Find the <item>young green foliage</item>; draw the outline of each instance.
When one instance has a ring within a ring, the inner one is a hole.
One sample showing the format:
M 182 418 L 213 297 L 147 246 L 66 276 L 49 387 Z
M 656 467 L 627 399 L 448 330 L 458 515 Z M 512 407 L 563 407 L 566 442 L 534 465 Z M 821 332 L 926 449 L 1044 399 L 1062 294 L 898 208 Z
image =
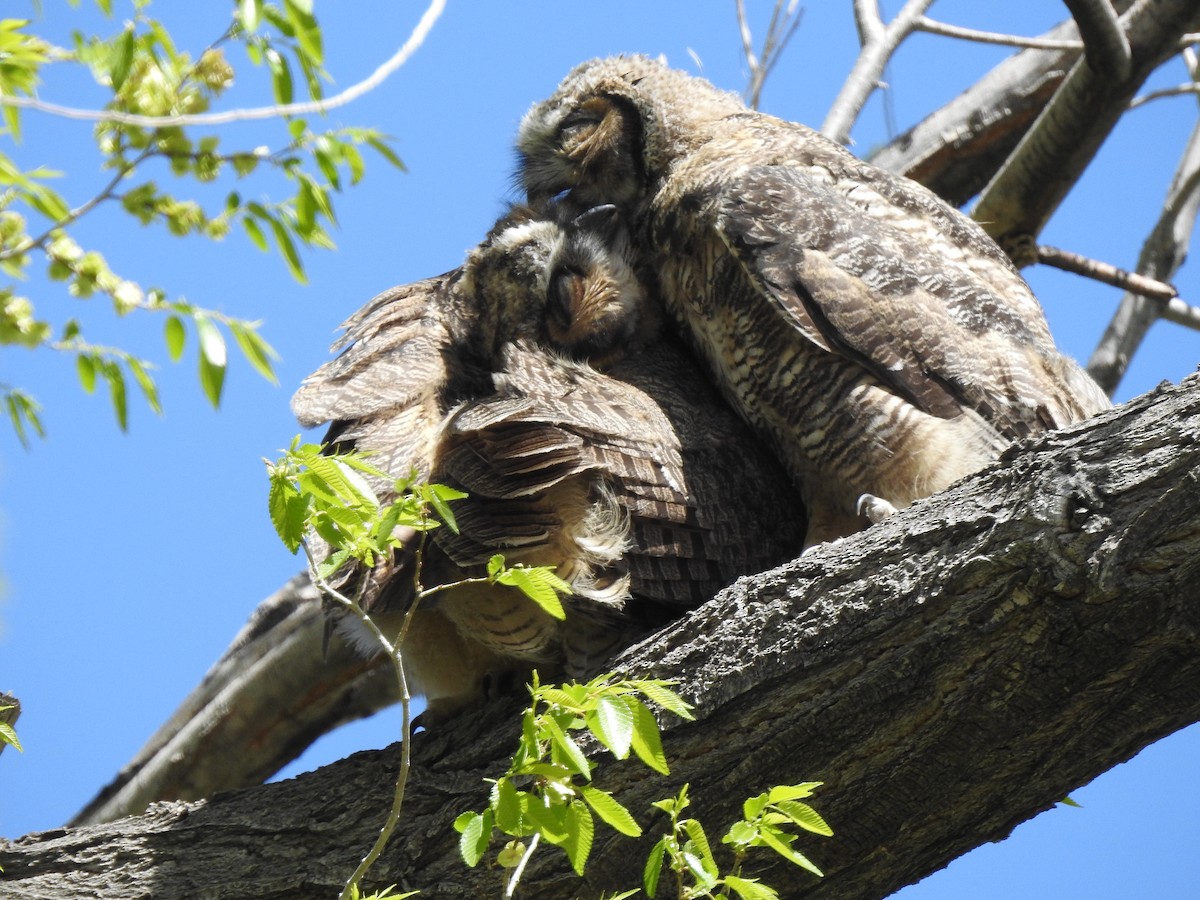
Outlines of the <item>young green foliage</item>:
M 23 752 L 23 748 L 12 725 L 7 722 L 0 721 L 0 744 L 3 744 L 15 747 L 18 751 Z M 11 705 L 2 705 L 0 708 L 0 713 L 16 708 Z
M 395 480 L 368 462 L 361 453 L 329 453 L 296 437 L 284 455 L 274 462 L 266 461 L 269 480 L 268 504 L 273 525 L 285 545 L 293 553 L 304 547 L 316 585 L 326 596 L 357 617 L 385 651 L 396 675 L 398 692 L 404 712 L 402 759 L 390 815 L 375 843 L 347 883 L 342 898 L 360 897 L 358 884 L 383 849 L 398 820 L 403 801 L 409 758 L 409 694 L 401 656 L 404 637 L 413 613 L 424 598 L 454 585 L 441 584 L 427 589 L 420 582 L 421 550 L 416 550 L 416 597 L 399 635 L 385 636 L 364 612 L 356 597 L 347 597 L 329 585 L 329 576 L 353 560 L 367 567 L 402 547 L 403 534 L 427 532 L 443 524 L 457 532 L 457 523 L 450 504 L 467 496 L 448 486 L 415 481 L 415 472 L 407 479 Z M 561 615 L 563 609 L 554 591 L 571 589 L 547 567 L 506 566 L 498 554 L 489 561 L 487 575 L 455 582 L 504 584 L 516 587 L 545 609 L 549 608 L 546 592 Z M 585 858 L 591 845 L 590 814 L 582 803 L 564 813 L 560 839 L 574 858 Z M 390 481 L 394 501 L 383 504 L 367 479 Z M 331 550 L 328 556 L 318 561 L 307 544 L 312 533 L 318 534 Z M 491 832 L 491 813 L 473 825 L 485 843 Z M 610 811 L 612 804 L 597 793 L 591 800 Z M 583 756 L 576 751 L 575 763 L 578 767 Z M 470 833 L 463 841 L 478 840 Z
M 743 877 L 741 870 L 748 851 L 756 847 L 770 848 L 784 858 L 820 877 L 823 873 L 792 845 L 800 835 L 794 829 L 831 837 L 832 830 L 812 807 L 800 800 L 810 797 L 820 782 L 778 786 L 744 802 L 742 819 L 732 824 L 721 841 L 732 847 L 734 855 L 730 871 L 723 875 L 700 821 L 680 815 L 689 807 L 688 785 L 684 785 L 676 797 L 655 802 L 653 806 L 667 813 L 670 819 L 670 829 L 652 848 L 643 873 L 643 887 L 648 897 L 656 897 L 664 865 L 674 873 L 679 897 L 687 900 L 712 897 L 727 900 L 733 895 L 745 900 L 778 900 L 778 892 L 755 879 Z
M 69 234 L 74 223 L 100 206 L 120 209 L 144 224 L 161 224 L 173 235 L 222 240 L 237 222 L 255 245 L 278 253 L 293 276 L 304 282 L 303 248 L 333 248 L 327 226 L 337 223 L 332 196 L 361 180 L 366 167 L 360 147 L 369 147 L 398 169 L 404 166 L 379 131 L 354 126 L 314 132 L 303 119 L 291 119 L 281 148 L 224 149 L 217 134 L 197 134 L 184 126 L 133 124 L 115 119 L 100 120 L 95 132 L 101 167 L 113 175 L 97 192 L 72 205 L 67 188 L 51 186 L 64 175 L 49 166 L 24 167 L 17 162 L 22 109 L 3 104 L 3 128 L 0 132 L 0 273 L 13 280 L 24 278 L 33 259 L 43 258 L 50 278 L 63 282 L 73 298 L 108 295 L 117 316 L 146 311 L 166 313 L 166 350 L 172 362 L 181 359 L 188 321 L 196 335 L 199 379 L 204 395 L 215 407 L 222 397 L 227 363 L 225 328 L 253 369 L 274 382 L 274 351 L 257 332 L 258 324 L 209 311 L 114 273 L 98 249 L 80 247 Z M 120 28 L 110 37 L 76 34 L 72 47 L 53 47 L 29 31 L 29 20 L 0 18 L 0 95 L 33 97 L 45 64 L 84 66 L 110 95 L 106 108 L 120 114 L 161 117 L 207 113 L 235 80 L 235 67 L 227 51 L 241 44 L 250 63 L 270 69 L 276 102 L 292 100 L 292 67 L 299 68 L 308 98 L 322 97 L 324 49 L 321 29 L 307 0 L 285 0 L 279 5 L 250 0 L 237 4 L 234 23 L 195 54 L 182 49 L 149 10 L 150 2 L 136 0 Z M 106 347 L 102 366 L 66 336 L 70 326 L 38 319 L 31 299 L 17 295 L 13 285 L 0 283 L 0 344 L 55 350 L 73 355 L 82 385 L 90 391 L 98 374 L 106 380 L 120 427 L 128 426 L 127 381 L 135 381 L 151 409 L 159 411 L 158 391 L 144 354 Z M 259 199 L 245 200 L 242 191 L 230 188 L 216 210 L 166 189 L 147 171 L 153 166 L 163 175 L 207 185 L 225 178 L 240 181 L 262 173 L 282 177 L 290 193 L 282 199 L 266 199 L 258 182 L 246 192 Z M 22 441 L 43 432 L 37 402 L 19 387 L 5 387 L 4 397 L 11 424 Z M 100 7 L 111 15 L 111 2 L 101 0 Z
M 460 833 L 460 851 L 468 865 L 475 866 L 487 851 L 494 829 L 515 838 L 532 838 L 529 844 L 509 842 L 496 859 L 502 866 L 518 868 L 542 839 L 561 848 L 577 873 L 582 874 L 592 846 L 596 817 L 621 834 L 637 838 L 643 831 L 632 815 L 613 795 L 591 784 L 593 767 L 572 733 L 586 730 L 618 759 L 627 759 L 631 750 L 649 766 L 664 774 L 669 770 L 662 752 L 658 724 L 638 694 L 689 720 L 691 707 L 670 689 L 665 681 L 613 680 L 612 675 L 601 675 L 584 684 L 541 685 L 535 674 L 531 689 L 532 702 L 523 715 L 521 738 L 507 772 L 494 782 L 488 806 L 481 813 L 467 812 L 457 818 L 454 825 Z
M 351 559 L 373 567 L 377 558 L 402 546 L 398 530 L 406 528 L 419 532 L 431 531 L 443 522 L 453 530 L 458 529 L 448 503 L 466 496 L 452 488 L 400 479 L 393 482 L 397 499 L 384 506 L 364 476 L 388 479 L 388 475 L 369 463 L 361 452 L 329 454 L 316 444 L 301 443 L 298 436 L 283 457 L 273 463 L 267 460 L 269 487 L 268 503 L 272 523 L 285 546 L 295 554 L 312 530 L 332 548 L 332 554 L 318 564 L 317 575 L 324 580 Z

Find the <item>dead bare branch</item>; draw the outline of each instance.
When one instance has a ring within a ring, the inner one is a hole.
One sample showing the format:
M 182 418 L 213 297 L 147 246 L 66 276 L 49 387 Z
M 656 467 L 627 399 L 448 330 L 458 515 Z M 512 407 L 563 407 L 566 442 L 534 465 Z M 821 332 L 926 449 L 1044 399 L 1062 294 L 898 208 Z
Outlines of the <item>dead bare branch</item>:
M 1047 245 L 1037 245 L 1037 262 L 1133 292 L 1149 298 L 1164 301 L 1177 297 L 1179 292 L 1173 285 L 1122 269 L 1116 266 L 1075 253 Z
M 1082 51 L 1084 46 L 1082 40 L 1049 38 L 1044 36 L 1030 37 L 979 30 L 948 24 L 922 16 L 917 19 L 913 30 L 947 37 L 989 44 L 1031 49 L 1052 50 Z
M 1086 60 L 1095 72 L 1118 83 L 1125 81 L 1132 72 L 1132 58 L 1130 44 L 1114 9 L 1109 0 L 1063 0 L 1078 25 L 1084 43 Z
M 1161 281 L 1171 280 L 1185 259 L 1200 204 L 1200 122 L 1192 132 L 1168 191 L 1161 215 L 1141 249 L 1136 270 L 1139 274 Z M 1088 372 L 1111 395 L 1119 385 L 1133 356 L 1154 321 L 1162 317 L 1193 327 L 1192 308 L 1178 309 L 1179 301 L 1169 301 L 1165 307 L 1137 293 L 1126 293 L 1088 362 Z
M 1122 18 L 1131 49 L 1133 62 L 1130 78 L 1120 83 L 1097 73 L 1084 61 L 1077 62 L 1045 110 L 1000 171 L 986 187 L 972 215 L 1003 245 L 1022 235 L 1036 236 L 1083 172 L 1149 73 L 1177 51 L 1180 36 L 1200 26 L 1200 10 L 1192 0 L 1138 0 Z
M 1200 94 L 1200 84 L 1193 81 L 1170 88 L 1156 90 L 1135 98 L 1129 103 L 1129 108 L 1133 109 L 1155 100 L 1189 94 Z
M 854 7 L 862 50 L 820 129 L 827 137 L 844 144 L 849 142 L 851 129 L 868 98 L 880 84 L 883 71 L 892 53 L 915 28 L 916 23 L 934 0 L 908 0 L 894 19 L 884 26 L 876 0 L 855 0 Z
M 744 53 L 750 72 L 750 79 L 745 94 L 746 101 L 751 108 L 758 109 L 764 84 L 798 27 L 803 15 L 803 9 L 798 7 L 799 0 L 787 0 L 785 9 L 785 0 L 776 0 L 764 40 L 761 58 L 754 52 L 752 35 L 746 15 L 743 0 L 736 0 L 736 11 Z

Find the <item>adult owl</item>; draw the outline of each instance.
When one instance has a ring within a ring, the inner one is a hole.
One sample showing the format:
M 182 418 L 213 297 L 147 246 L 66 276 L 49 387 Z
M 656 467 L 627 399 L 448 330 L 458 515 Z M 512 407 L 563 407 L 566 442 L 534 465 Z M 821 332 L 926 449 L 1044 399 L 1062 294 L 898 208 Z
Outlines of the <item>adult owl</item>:
M 750 110 L 737 97 L 646 57 L 596 59 L 574 69 L 551 97 L 527 112 L 518 136 L 522 181 L 532 201 L 561 194 L 578 205 L 615 203 L 626 213 L 648 269 L 656 273 L 666 306 L 729 399 L 778 452 L 802 493 L 809 512 L 808 546 L 857 531 L 867 523 L 859 510 L 875 514 L 905 506 L 983 467 L 1014 439 L 1074 422 L 1107 406 L 1109 401 L 1081 368 L 1056 348 L 1037 300 L 1007 257 L 974 222 L 916 183 L 870 166 L 809 128 Z
M 406 667 L 436 719 L 534 666 L 582 676 L 647 630 L 704 601 L 736 577 L 781 562 L 799 552 L 804 528 L 803 505 L 776 461 L 709 386 L 679 342 L 659 334 L 657 306 L 643 291 L 630 261 L 627 233 L 614 207 L 538 216 L 522 208 L 503 219 L 457 271 L 383 293 L 345 322 L 340 355 L 307 378 L 292 405 L 304 425 L 331 422 L 327 442 L 372 451 L 374 464 L 389 472 L 418 474 L 468 492 L 454 507 L 459 532 L 439 528 L 424 553 L 422 580 L 429 586 L 481 575 L 489 556 L 501 551 L 509 564 L 551 565 L 572 587 L 565 623 L 552 618 L 511 587 L 477 584 L 440 592 L 417 611 L 405 650 Z M 404 552 L 366 572 L 346 570 L 341 577 L 352 586 L 365 576 L 364 606 L 390 630 L 412 603 L 412 553 Z

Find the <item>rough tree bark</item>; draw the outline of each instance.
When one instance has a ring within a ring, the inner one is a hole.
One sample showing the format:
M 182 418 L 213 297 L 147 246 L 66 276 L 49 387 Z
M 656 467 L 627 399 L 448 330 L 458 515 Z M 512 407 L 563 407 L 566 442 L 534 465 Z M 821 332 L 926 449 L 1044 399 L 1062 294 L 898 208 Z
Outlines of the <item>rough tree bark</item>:
M 803 848 L 827 873 L 821 881 L 781 863 L 755 871 L 785 894 L 826 898 L 879 898 L 934 871 L 976 844 L 1004 837 L 1018 824 L 1147 744 L 1200 718 L 1200 376 L 1194 375 L 1081 425 L 1017 446 L 986 471 L 856 536 L 765 574 L 743 579 L 690 616 L 625 653 L 618 665 L 632 674 L 679 679 L 682 693 L 698 705 L 696 724 L 666 723 L 665 746 L 674 771 L 663 779 L 631 764 L 604 765 L 597 784 L 614 790 L 652 832 L 659 824 L 645 806 L 690 781 L 698 816 L 716 828 L 734 817 L 741 798 L 778 782 L 824 780 L 815 803 L 836 830 L 833 839 L 807 841 Z M 386 808 L 398 757 L 396 748 L 356 755 L 292 781 L 217 796 L 208 802 L 160 804 L 143 817 L 0 842 L 1 898 L 328 898 L 370 843 Z M 471 896 L 496 889 L 497 873 L 462 867 L 450 822 L 459 811 L 483 805 L 486 774 L 498 772 L 515 743 L 515 705 L 501 704 L 414 739 L 415 768 L 405 820 L 372 879 L 423 888 L 428 896 Z M 540 849 L 524 879 L 527 898 L 597 897 L 601 889 L 635 885 L 649 842 L 618 838 L 600 828 L 585 882 L 572 879 L 558 850 Z

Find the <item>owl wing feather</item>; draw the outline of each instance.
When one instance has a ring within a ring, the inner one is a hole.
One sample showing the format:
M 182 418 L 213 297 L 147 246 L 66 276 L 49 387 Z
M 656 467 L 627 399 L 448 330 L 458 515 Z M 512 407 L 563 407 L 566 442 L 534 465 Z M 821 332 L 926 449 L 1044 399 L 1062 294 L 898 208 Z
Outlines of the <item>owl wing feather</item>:
M 636 556 L 695 552 L 698 541 L 680 538 L 676 531 L 695 529 L 694 499 L 688 496 L 678 436 L 654 400 L 631 384 L 535 349 L 513 345 L 506 349 L 503 368 L 495 377 L 496 394 L 469 403 L 452 415 L 448 424 L 448 448 L 441 462 L 438 476 L 468 492 L 458 535 L 439 535 L 439 542 L 460 564 L 477 564 L 502 529 L 500 522 L 517 509 L 535 508 L 544 515 L 541 538 L 549 544 L 557 527 L 577 530 L 577 523 L 564 522 L 549 499 L 570 493 L 570 482 L 576 482 L 575 493 L 591 502 L 611 497 L 612 515 L 595 521 L 596 533 L 579 532 L 580 552 L 616 541 L 610 559 L 621 574 L 635 567 L 645 576 L 632 590 L 649 588 L 654 599 L 671 600 L 677 592 L 653 590 L 654 564 L 631 562 Z M 661 537 L 654 546 L 647 546 L 643 535 L 652 532 Z
M 929 219 L 895 225 L 895 209 L 870 186 L 829 183 L 827 168 L 816 178 L 803 168 L 761 165 L 711 189 L 710 200 L 719 233 L 763 298 L 810 343 L 860 365 L 883 384 L 928 414 L 950 419 L 972 410 L 1008 440 L 1078 419 L 1077 402 L 1049 376 L 1065 363 L 1047 333 L 1041 314 L 1015 315 L 1028 301 L 1036 311 L 1036 302 L 1015 270 L 989 259 L 983 269 L 955 261 L 959 254 L 944 252 L 945 237 Z M 932 233 L 926 242 L 913 239 L 912 229 L 922 227 Z

